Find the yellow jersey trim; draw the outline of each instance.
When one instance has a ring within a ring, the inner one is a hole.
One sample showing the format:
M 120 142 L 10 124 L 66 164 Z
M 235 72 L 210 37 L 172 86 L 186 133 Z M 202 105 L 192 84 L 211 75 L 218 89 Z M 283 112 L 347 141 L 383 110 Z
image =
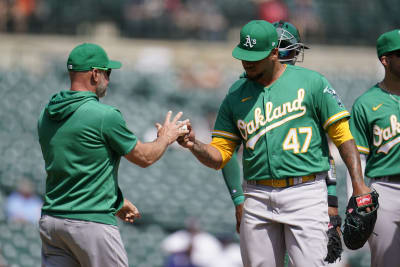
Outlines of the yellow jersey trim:
M 343 111 L 341 112 L 340 112 L 336 114 L 329 118 L 328 119 L 323 125 L 324 130 L 326 130 L 327 127 L 332 123 L 343 118 L 344 117 L 348 116 L 351 114 L 347 111 Z
M 327 132 L 330 137 L 336 146 L 337 147 L 338 147 L 345 142 L 349 140 L 354 139 L 352 135 L 349 127 L 348 118 L 344 118 L 329 126 Z
M 228 163 L 232 156 L 238 144 L 234 141 L 229 140 L 224 138 L 214 137 L 213 137 L 211 142 L 210 145 L 216 148 L 220 153 L 222 157 L 222 163 L 219 169 L 221 169 Z

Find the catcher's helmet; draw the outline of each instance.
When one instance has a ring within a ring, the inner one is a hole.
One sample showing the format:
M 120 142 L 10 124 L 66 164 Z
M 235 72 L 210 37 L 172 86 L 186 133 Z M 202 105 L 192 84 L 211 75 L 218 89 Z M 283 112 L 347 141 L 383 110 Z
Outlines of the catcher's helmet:
M 309 49 L 309 47 L 305 46 L 301 41 L 299 32 L 297 28 L 292 24 L 281 20 L 281 21 L 272 23 L 276 29 L 278 34 L 278 40 L 279 60 L 281 62 L 294 65 L 297 62 L 302 62 L 304 58 L 304 49 Z M 292 53 L 293 50 L 296 53 Z

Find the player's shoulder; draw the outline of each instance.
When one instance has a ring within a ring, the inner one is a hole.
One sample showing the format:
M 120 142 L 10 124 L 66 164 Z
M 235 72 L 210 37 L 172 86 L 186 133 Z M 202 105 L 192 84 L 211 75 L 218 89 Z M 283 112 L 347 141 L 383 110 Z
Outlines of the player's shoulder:
M 233 83 L 231 87 L 230 87 L 228 91 L 228 95 L 232 94 L 237 91 L 239 90 L 243 90 L 247 85 L 249 81 L 245 76 L 241 76 L 237 81 Z
M 89 109 L 94 112 L 91 114 L 98 114 L 100 117 L 105 116 L 121 116 L 121 113 L 119 109 L 113 106 L 99 102 L 100 101 L 92 101 L 87 104 L 85 108 L 85 109 Z
M 378 85 L 379 84 L 375 84 L 375 85 L 369 88 L 354 101 L 353 107 L 357 107 L 366 105 L 373 104 L 376 102 L 377 98 L 381 97 L 384 92 L 382 90 Z
M 298 76 L 309 79 L 312 78 L 318 79 L 325 78 L 322 74 L 316 71 L 300 66 L 295 65 L 291 65 L 287 64 L 286 66 L 286 70 L 290 73 L 289 74 Z
M 321 92 L 327 92 L 327 89 L 331 94 L 336 94 L 333 89 L 328 80 L 320 73 L 316 71 L 306 68 L 299 66 L 287 65 L 287 70 L 288 74 L 284 77 L 288 80 L 293 83 L 302 84 L 306 90 L 319 94 Z

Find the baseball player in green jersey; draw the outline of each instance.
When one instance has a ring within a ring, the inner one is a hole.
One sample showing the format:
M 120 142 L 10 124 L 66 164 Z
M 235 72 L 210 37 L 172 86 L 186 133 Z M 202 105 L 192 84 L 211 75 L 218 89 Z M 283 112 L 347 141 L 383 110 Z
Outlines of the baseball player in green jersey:
M 243 172 L 246 185 L 244 194 L 245 199 L 240 227 L 240 243 L 243 263 L 245 267 L 266 266 L 283 266 L 285 250 L 289 255 L 289 266 L 324 266 L 327 253 L 328 208 L 327 203 L 327 190 L 325 179 L 329 169 L 327 133 L 336 145 L 351 174 L 353 185 L 353 195 L 363 194 L 371 191 L 365 184 L 361 172 L 359 155 L 348 126 L 349 113 L 345 108 L 327 80 L 320 74 L 307 69 L 279 62 L 278 39 L 277 31 L 273 25 L 263 20 L 256 20 L 248 23 L 241 29 L 239 45 L 232 52 L 233 56 L 241 61 L 247 76 L 234 83 L 220 106 L 210 144 L 205 144 L 198 140 L 189 125 L 190 133 L 177 141 L 184 147 L 188 148 L 200 162 L 211 168 L 220 169 L 227 163 L 238 145 L 243 144 Z
M 294 65 L 298 62 L 302 62 L 304 59 L 304 49 L 310 49 L 301 42 L 299 31 L 292 23 L 282 21 L 272 23 L 278 32 L 278 41 L 279 61 L 283 63 Z M 341 252 L 340 229 L 341 219 L 338 213 L 338 201 L 336 193 L 336 175 L 335 164 L 332 156 L 330 154 L 330 169 L 326 178 L 328 193 L 328 212 L 330 220 L 329 228 L 335 228 L 337 233 L 333 232 L 327 236 L 332 239 L 330 248 L 328 245 L 328 255 L 332 255 L 328 260 L 329 262 L 333 262 L 340 256 Z M 232 200 L 235 206 L 236 228 L 237 232 L 239 232 L 240 223 L 243 210 L 244 197 L 240 175 L 240 169 L 237 158 L 237 151 L 236 149 L 230 161 L 222 169 L 223 178 L 231 195 Z M 244 72 L 243 78 L 246 77 Z M 329 250 L 333 251 L 329 254 Z
M 42 266 L 51 267 L 67 267 L 78 266 L 91 267 L 128 266 L 128 259 L 118 230 L 116 216 L 128 222 L 133 222 L 140 214 L 134 205 L 124 198 L 118 184 L 118 168 L 121 156 L 142 167 L 146 167 L 157 161 L 163 154 L 169 145 L 183 132 L 181 128 L 187 121 L 176 123 L 183 113 L 179 113 L 171 120 L 171 112 L 167 113 L 164 125 L 157 124 L 158 136 L 154 142 L 143 143 L 128 129 L 119 109 L 100 103 L 98 99 L 105 95 L 112 69 L 120 69 L 121 62 L 110 60 L 104 50 L 96 44 L 85 43 L 77 46 L 70 53 L 67 64 L 71 83 L 70 90 L 56 93 L 41 113 L 38 123 L 38 133 L 47 175 L 42 216 L 39 223 L 42 246 Z
M 381 35 L 377 40 L 377 54 L 385 70 L 384 80 L 375 85 L 358 98 L 353 105 L 350 123 L 350 127 L 362 159 L 366 160 L 365 175 L 371 179 L 371 187 L 379 193 L 380 199 L 380 206 L 374 232 L 369 239 L 371 254 L 371 266 L 380 267 L 399 266 L 400 262 L 400 168 L 399 161 L 400 157 L 400 28 Z

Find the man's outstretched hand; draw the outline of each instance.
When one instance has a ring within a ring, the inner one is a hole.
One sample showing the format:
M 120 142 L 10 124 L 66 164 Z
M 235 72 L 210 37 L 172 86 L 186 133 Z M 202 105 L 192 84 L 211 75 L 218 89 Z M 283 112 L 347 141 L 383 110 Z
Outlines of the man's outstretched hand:
M 182 136 L 189 133 L 188 127 L 189 121 L 188 119 L 183 121 L 178 121 L 182 115 L 182 112 L 178 112 L 172 120 L 171 121 L 172 111 L 168 111 L 166 115 L 165 120 L 163 124 L 157 123 L 155 125 L 157 129 L 157 137 L 163 137 L 167 138 L 168 142 L 168 146 L 169 145 L 176 141 L 178 137 Z

